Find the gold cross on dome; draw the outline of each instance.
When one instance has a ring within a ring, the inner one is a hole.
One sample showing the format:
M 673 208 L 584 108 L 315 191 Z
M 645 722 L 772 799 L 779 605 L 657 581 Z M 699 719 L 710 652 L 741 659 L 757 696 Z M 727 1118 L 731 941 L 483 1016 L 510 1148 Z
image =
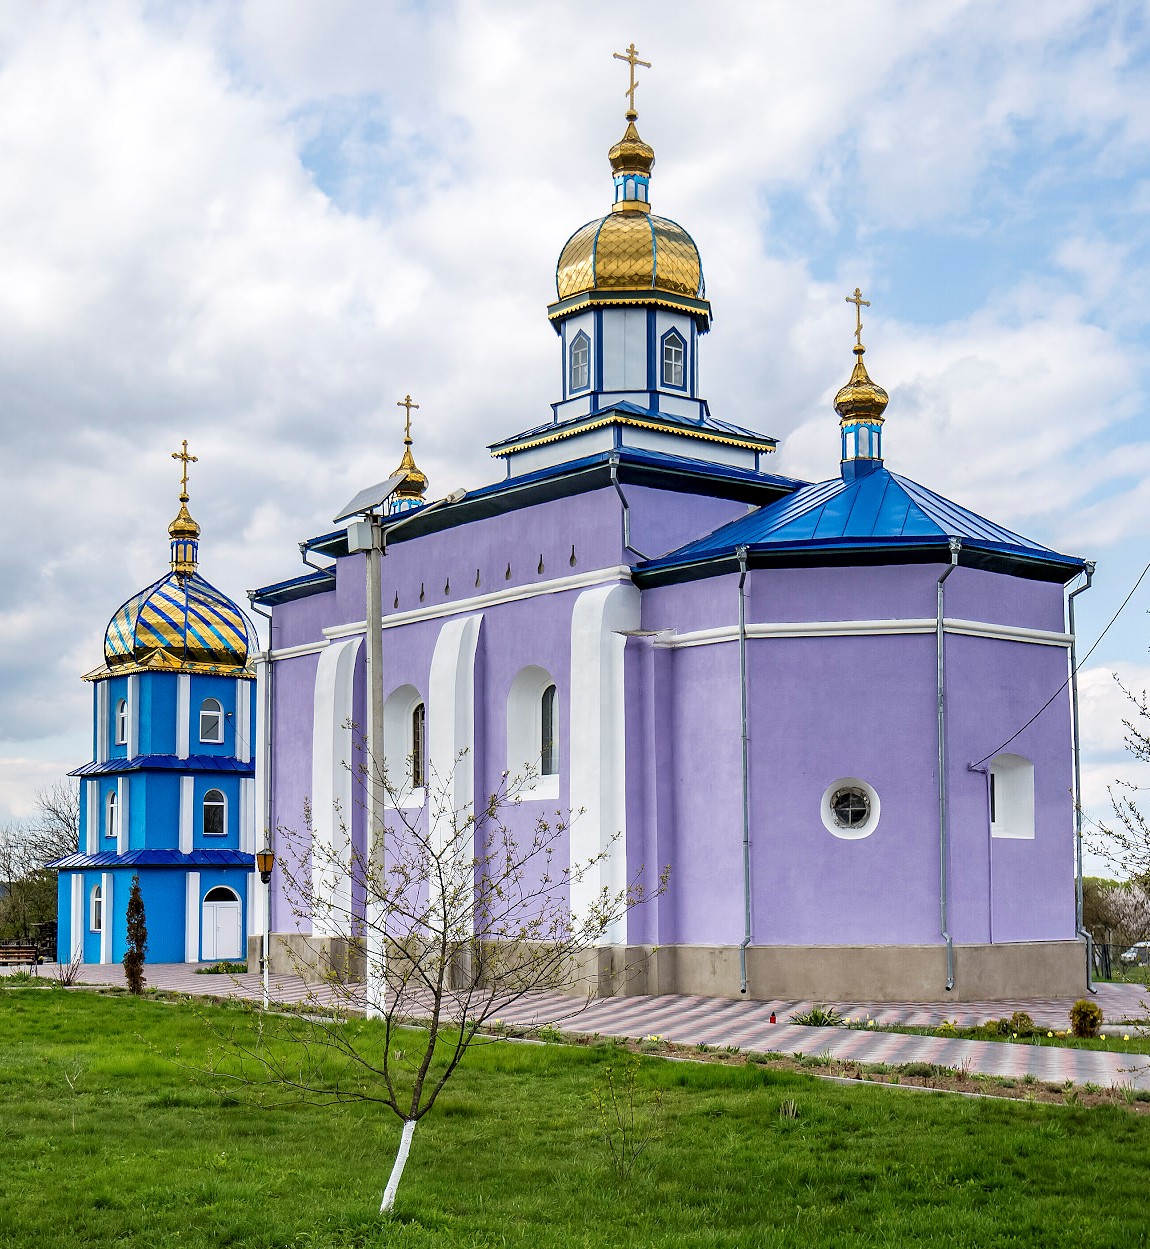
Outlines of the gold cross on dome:
M 618 53 L 612 54 L 614 59 L 619 59 L 625 61 L 629 64 L 629 72 L 630 76 L 629 87 L 625 93 L 629 99 L 629 113 L 635 113 L 634 95 L 638 85 L 635 74 L 636 66 L 650 68 L 652 64 L 638 58 L 636 47 L 632 41 L 625 53 Z
M 182 451 L 171 453 L 171 458 L 182 461 L 181 495 L 183 499 L 187 494 L 188 468 L 189 463 L 198 462 L 198 457 L 188 453 L 188 443 L 185 438 L 182 442 Z
M 405 407 L 406 411 L 405 442 L 410 442 L 411 438 L 410 432 L 411 428 L 411 411 L 414 407 L 417 411 L 421 405 L 413 402 L 410 394 L 407 394 L 403 400 L 397 401 L 397 406 Z
M 856 307 L 856 327 L 855 336 L 857 345 L 861 346 L 861 331 L 862 327 L 861 314 L 861 306 L 870 306 L 870 301 L 861 298 L 861 289 L 856 286 L 853 296 L 846 296 L 844 301 L 853 303 Z

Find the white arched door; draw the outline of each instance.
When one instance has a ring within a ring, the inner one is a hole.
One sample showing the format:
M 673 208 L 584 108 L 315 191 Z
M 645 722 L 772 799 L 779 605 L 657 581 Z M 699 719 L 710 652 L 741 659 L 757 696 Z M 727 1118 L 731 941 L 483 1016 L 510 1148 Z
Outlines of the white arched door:
M 218 886 L 209 890 L 204 899 L 202 907 L 202 958 L 207 961 L 229 959 L 239 959 L 242 955 L 241 903 L 237 894 L 229 888 Z

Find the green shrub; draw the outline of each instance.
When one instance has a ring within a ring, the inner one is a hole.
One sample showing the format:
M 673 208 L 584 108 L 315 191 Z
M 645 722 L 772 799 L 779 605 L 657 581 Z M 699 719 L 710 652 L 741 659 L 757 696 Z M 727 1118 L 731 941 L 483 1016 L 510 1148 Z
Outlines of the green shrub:
M 248 971 L 246 962 L 221 961 L 216 963 L 196 969 L 196 974 L 242 974 Z
M 1011 1033 L 1020 1036 L 1033 1036 L 1037 1030 L 1031 1016 L 1024 1011 L 1017 1011 L 1012 1014 L 1009 1021 Z
M 1103 1012 L 1098 1005 L 1085 999 L 1079 999 L 1074 1004 L 1069 1013 L 1071 1029 L 1076 1037 L 1094 1037 L 1098 1035 L 1103 1018 Z
M 843 1017 L 839 1011 L 832 1006 L 825 1007 L 817 1004 L 808 1011 L 794 1014 L 790 1017 L 789 1022 L 796 1025 L 818 1027 L 839 1026 L 843 1024 Z

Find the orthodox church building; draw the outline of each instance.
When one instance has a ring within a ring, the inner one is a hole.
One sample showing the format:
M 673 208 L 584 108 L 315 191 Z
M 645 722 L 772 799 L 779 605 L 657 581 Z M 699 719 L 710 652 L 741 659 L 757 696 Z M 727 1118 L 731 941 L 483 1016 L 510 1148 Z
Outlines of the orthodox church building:
M 1087 964 L 1076 921 L 1067 591 L 1085 564 L 1038 545 L 890 470 L 883 459 L 887 395 L 868 375 L 858 318 L 852 368 L 827 426 L 828 479 L 810 485 L 771 472 L 776 439 L 715 416 L 699 387 L 699 356 L 712 321 L 698 248 L 683 227 L 652 212 L 653 149 L 638 135 L 633 90 L 624 135 L 609 151 L 615 202 L 563 244 L 548 318 L 556 337 L 558 378 L 550 414 L 490 446 L 504 473 L 490 485 L 430 502 L 412 453 L 410 396 L 404 458 L 391 484 L 344 510 L 335 529 L 301 545 L 322 568 L 251 593 L 254 606 L 270 616 L 270 644 L 259 664 L 258 831 L 302 827 L 307 806 L 316 847 L 347 856 L 367 853 L 355 726 L 369 722 L 368 666 L 382 707 L 383 756 L 408 818 L 425 819 L 431 777 L 448 778 L 450 803 L 461 812 L 497 789 L 505 773 L 531 775 L 510 819 L 525 837 L 541 814 L 575 811 L 561 853 L 595 868 L 571 889 L 571 906 L 669 865 L 667 890 L 615 923 L 596 954 L 600 991 L 865 999 L 935 999 L 1080 992 Z M 220 603 L 174 555 L 173 572 L 116 613 L 96 688 L 96 761 L 85 769 L 86 850 L 60 877 L 74 943 L 95 888 L 118 899 L 133 865 L 155 866 L 171 903 L 174 948 L 207 957 L 208 886 L 229 888 L 244 909 L 254 840 L 242 813 L 251 775 L 250 641 L 234 605 Z M 310 916 L 293 913 L 277 870 L 271 892 L 272 966 L 331 956 L 342 937 L 322 905 Z M 225 650 L 139 637 L 156 596 L 230 622 Z M 351 895 L 349 882 L 331 874 L 312 880 L 320 902 Z M 147 841 L 149 801 L 179 838 Z M 225 832 L 208 828 L 207 793 L 225 795 Z M 382 656 L 367 664 L 373 618 L 382 622 Z M 371 527 L 384 537 L 372 581 Z M 118 935 L 97 938 L 115 956 Z
M 121 962 L 127 948 L 126 909 L 133 876 L 139 874 L 148 932 L 148 960 L 159 963 L 244 958 L 249 926 L 259 918 L 251 906 L 254 869 L 254 670 L 255 633 L 243 612 L 197 572 L 200 528 L 188 510 L 187 441 L 174 457 L 184 462 L 179 511 L 170 526 L 170 571 L 119 607 L 106 627 L 103 665 L 86 676 L 93 692 L 92 760 L 71 773 L 80 779 L 80 842 L 77 852 L 55 862 L 58 873 L 58 958 L 93 963 Z

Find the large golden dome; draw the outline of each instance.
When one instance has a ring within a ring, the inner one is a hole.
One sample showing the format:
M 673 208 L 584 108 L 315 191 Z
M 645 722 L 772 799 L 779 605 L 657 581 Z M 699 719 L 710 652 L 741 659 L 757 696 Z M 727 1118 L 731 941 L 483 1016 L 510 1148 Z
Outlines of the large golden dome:
M 567 240 L 559 258 L 556 275 L 557 302 L 547 310 L 553 320 L 580 308 L 633 304 L 664 306 L 688 312 L 697 317 L 701 329 L 709 328 L 710 314 L 699 251 L 690 235 L 677 222 L 652 214 L 649 201 L 649 175 L 654 162 L 654 150 L 639 137 L 634 114 L 629 111 L 626 132 L 609 152 L 617 197 L 609 214 L 586 223 Z
M 594 291 L 653 291 L 705 300 L 705 288 L 699 251 L 688 233 L 674 221 L 639 211 L 624 211 L 593 220 L 576 231 L 565 245 L 558 261 L 556 282 L 559 300 Z

